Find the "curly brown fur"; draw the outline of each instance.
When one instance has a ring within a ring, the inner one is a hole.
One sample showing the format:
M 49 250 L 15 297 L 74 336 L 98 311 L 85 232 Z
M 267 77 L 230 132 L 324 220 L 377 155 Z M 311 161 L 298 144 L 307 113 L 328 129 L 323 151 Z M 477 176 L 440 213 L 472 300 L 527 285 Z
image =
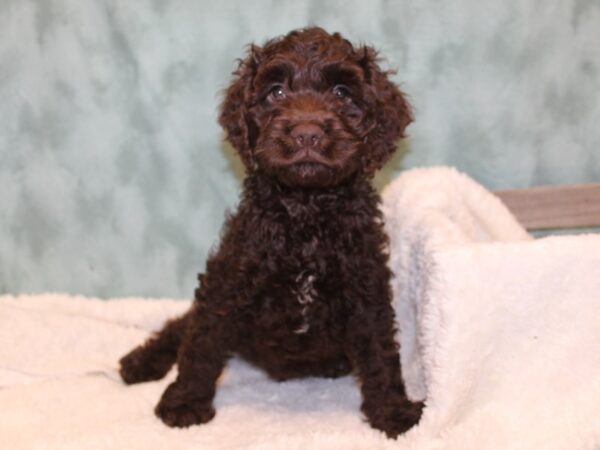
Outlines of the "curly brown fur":
M 418 422 L 422 406 L 408 401 L 402 380 L 389 282 L 385 236 L 378 204 L 379 198 L 369 183 L 374 172 L 388 159 L 411 119 L 410 110 L 401 92 L 378 66 L 376 53 L 371 47 L 353 47 L 346 39 L 318 28 L 307 28 L 267 42 L 262 48 L 252 46 L 239 68 L 221 106 L 220 124 L 247 167 L 247 175 L 238 211 L 227 219 L 219 248 L 208 258 L 206 272 L 200 275 L 193 305 L 186 315 L 168 323 L 162 331 L 121 359 L 121 375 L 126 384 L 161 378 L 176 360 L 179 375 L 163 394 L 155 412 L 167 425 L 180 427 L 210 421 L 215 414 L 213 403 L 216 381 L 230 356 L 236 354 L 263 368 L 276 381 L 307 376 L 338 377 L 352 372 L 357 376 L 363 397 L 362 410 L 370 424 L 393 438 Z

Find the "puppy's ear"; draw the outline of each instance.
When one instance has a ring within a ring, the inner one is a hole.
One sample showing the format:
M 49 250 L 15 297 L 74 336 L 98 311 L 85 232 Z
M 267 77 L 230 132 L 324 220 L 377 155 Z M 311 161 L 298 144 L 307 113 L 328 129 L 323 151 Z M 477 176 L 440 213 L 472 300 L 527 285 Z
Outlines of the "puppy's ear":
M 404 95 L 394 83 L 390 81 L 388 77 L 392 72 L 381 70 L 377 63 L 378 59 L 377 53 L 373 48 L 365 46 L 362 50 L 362 54 L 359 63 L 363 68 L 367 85 L 370 95 L 372 104 L 370 113 L 371 129 L 365 138 L 370 152 L 364 155 L 363 162 L 363 168 L 366 173 L 372 174 L 383 166 L 396 149 L 398 139 L 404 137 L 405 129 L 413 120 L 411 108 Z
M 262 49 L 252 44 L 245 59 L 239 61 L 238 69 L 233 73 L 234 77 L 230 86 L 225 90 L 223 102 L 220 107 L 219 123 L 225 131 L 226 138 L 237 151 L 247 168 L 252 168 L 254 164 L 253 152 L 258 130 L 252 118 L 249 110 L 252 97 L 252 82 L 259 62 Z

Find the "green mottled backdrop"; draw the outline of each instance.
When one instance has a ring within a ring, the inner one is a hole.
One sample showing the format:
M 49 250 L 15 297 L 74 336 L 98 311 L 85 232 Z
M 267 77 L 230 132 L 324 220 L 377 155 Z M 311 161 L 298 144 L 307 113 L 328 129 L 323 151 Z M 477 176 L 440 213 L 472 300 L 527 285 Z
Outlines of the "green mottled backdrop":
M 209 250 L 214 243 L 226 209 L 235 206 L 241 168 L 225 145 L 215 119 L 219 96 L 246 44 L 311 24 L 342 32 L 353 41 L 372 43 L 387 57 L 387 66 L 398 69 L 397 80 L 410 95 L 418 119 L 410 128 L 410 138 L 388 171 L 377 182 L 382 183 L 400 169 L 421 165 L 454 164 L 491 188 L 594 181 L 600 181 L 600 2 L 596 0 L 454 0 L 389 1 L 265 0 L 0 0 L 0 293 L 59 291 L 107 297 L 129 295 L 190 297 Z

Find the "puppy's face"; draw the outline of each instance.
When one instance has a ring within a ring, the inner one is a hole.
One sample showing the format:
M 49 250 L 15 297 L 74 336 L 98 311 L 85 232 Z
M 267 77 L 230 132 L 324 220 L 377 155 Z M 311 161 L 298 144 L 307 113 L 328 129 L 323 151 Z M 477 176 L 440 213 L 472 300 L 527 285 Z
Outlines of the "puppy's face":
M 384 163 L 395 149 L 395 143 L 411 120 L 409 108 L 400 91 L 377 66 L 375 52 L 369 47 L 355 48 L 338 34 L 331 35 L 318 28 L 307 28 L 270 41 L 262 48 L 252 46 L 246 59 L 241 62 L 233 83 L 228 89 L 221 109 L 220 122 L 226 131 L 228 139 L 240 154 L 249 171 L 259 170 L 290 186 L 311 187 L 327 187 L 339 184 L 352 175 L 359 173 L 369 176 Z

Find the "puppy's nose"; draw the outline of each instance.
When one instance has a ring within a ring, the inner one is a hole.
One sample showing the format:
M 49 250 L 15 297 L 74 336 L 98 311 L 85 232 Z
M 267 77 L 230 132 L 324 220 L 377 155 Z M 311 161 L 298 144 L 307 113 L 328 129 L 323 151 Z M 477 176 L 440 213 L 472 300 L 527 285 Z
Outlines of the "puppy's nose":
M 293 128 L 291 135 L 299 147 L 314 147 L 318 145 L 321 140 L 323 136 L 323 130 L 318 126 L 314 124 L 308 123 L 301 123 Z

